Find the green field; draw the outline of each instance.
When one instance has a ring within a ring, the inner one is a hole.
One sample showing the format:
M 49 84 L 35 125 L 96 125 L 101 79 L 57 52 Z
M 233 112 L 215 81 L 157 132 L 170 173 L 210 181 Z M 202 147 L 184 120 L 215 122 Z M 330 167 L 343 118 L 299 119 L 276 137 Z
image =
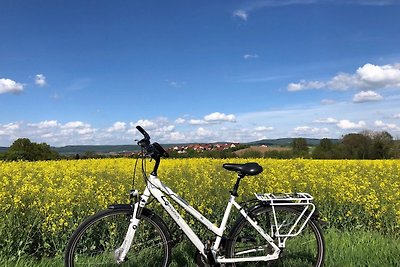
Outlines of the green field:
M 305 160 L 235 159 L 234 162 L 257 161 L 264 167 L 263 173 L 255 177 L 247 177 L 241 182 L 239 202 L 253 197 L 252 192 L 310 192 L 314 197 L 322 218 L 327 222 L 324 228 L 326 243 L 326 266 L 400 266 L 399 240 L 400 236 L 400 161 L 392 160 L 362 161 L 330 160 Z M 62 253 L 73 231 L 85 217 L 114 203 L 127 203 L 127 194 L 131 187 L 133 160 L 127 159 L 32 162 L 2 162 L 0 172 L 0 266 L 62 266 Z M 159 173 L 164 182 L 212 221 L 219 224 L 231 188 L 235 180 L 235 176 L 220 167 L 226 160 L 206 159 L 173 159 L 163 161 Z M 172 266 L 193 266 L 194 249 L 185 239 L 176 227 L 171 227 L 175 239 L 183 240 L 174 250 L 174 261 Z M 210 236 L 207 231 L 195 224 L 189 215 L 185 217 L 200 235 Z M 137 177 L 135 187 L 143 189 L 143 181 Z M 170 223 L 166 214 L 161 215 Z M 150 207 L 158 209 L 154 202 Z
M 400 240 L 392 237 L 386 237 L 380 234 L 362 231 L 346 232 L 342 232 L 332 229 L 324 229 L 325 240 L 327 251 L 325 261 L 325 266 L 330 267 L 381 267 L 400 266 Z M 23 257 L 18 260 L 8 260 L 5 258 L 0 259 L 0 266 L 9 267 L 53 267 L 63 266 L 63 260 L 60 255 L 59 257 L 37 261 L 33 260 L 29 257 Z M 195 248 L 186 240 L 174 247 L 173 252 L 173 260 L 171 264 L 172 267 L 192 266 L 196 266 L 194 260 Z

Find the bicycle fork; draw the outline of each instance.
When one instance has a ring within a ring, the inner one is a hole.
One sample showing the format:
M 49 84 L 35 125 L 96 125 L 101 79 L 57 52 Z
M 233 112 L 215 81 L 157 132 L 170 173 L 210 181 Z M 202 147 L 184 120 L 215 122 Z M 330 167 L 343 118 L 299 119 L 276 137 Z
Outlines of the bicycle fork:
M 124 262 L 125 258 L 128 253 L 133 241 L 134 236 L 140 222 L 140 218 L 141 212 L 145 205 L 146 205 L 147 201 L 150 196 L 150 191 L 146 188 L 145 192 L 140 197 L 140 201 L 135 201 L 134 206 L 132 217 L 130 220 L 130 223 L 122 245 L 114 251 L 114 257 L 116 261 L 117 264 Z M 134 197 L 138 196 L 138 193 L 136 189 L 131 196 Z

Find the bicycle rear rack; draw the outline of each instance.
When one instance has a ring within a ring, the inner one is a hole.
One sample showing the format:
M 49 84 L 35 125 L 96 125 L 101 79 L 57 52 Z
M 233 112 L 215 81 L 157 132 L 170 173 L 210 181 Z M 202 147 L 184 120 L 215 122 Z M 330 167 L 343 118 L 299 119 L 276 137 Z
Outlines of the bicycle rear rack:
M 312 216 L 316 208 L 312 202 L 313 198 L 310 194 L 306 193 L 272 193 L 258 194 L 254 193 L 257 199 L 270 204 L 272 208 L 274 219 L 274 223 L 271 227 L 271 234 L 278 238 L 279 243 L 279 247 L 284 247 L 286 241 L 289 237 L 293 237 L 299 235 L 305 226 Z M 275 206 L 294 206 L 293 208 L 297 210 L 299 214 L 297 218 L 278 218 L 276 213 Z M 303 218 L 304 221 L 299 225 L 299 221 Z M 278 219 L 281 220 L 278 223 Z
M 273 203 L 281 203 L 283 202 L 287 204 L 290 202 L 294 203 L 293 204 L 297 203 L 297 205 L 303 205 L 307 203 L 310 203 L 313 199 L 313 198 L 310 194 L 306 193 L 273 193 L 257 194 L 255 193 L 256 198 L 262 201 L 265 201 Z

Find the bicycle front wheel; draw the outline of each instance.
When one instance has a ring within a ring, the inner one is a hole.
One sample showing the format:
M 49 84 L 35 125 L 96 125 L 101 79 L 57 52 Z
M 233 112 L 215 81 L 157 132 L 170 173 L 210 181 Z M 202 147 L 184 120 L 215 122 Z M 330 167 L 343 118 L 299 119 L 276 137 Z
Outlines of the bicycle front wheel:
M 122 244 L 128 229 L 132 215 L 132 211 L 130 207 L 111 209 L 104 210 L 90 217 L 83 222 L 73 234 L 67 246 L 65 254 L 65 267 L 95 266 L 168 266 L 171 258 L 171 236 L 164 222 L 158 216 L 147 209 L 143 209 L 142 215 L 131 246 L 128 254 L 123 263 L 117 265 L 115 252 Z
M 311 267 L 318 267 L 323 266 L 324 252 L 324 242 L 321 229 L 313 219 L 309 219 L 303 230 L 296 236 L 287 238 L 284 247 L 280 248 L 281 250 L 279 259 L 265 262 L 249 262 L 237 263 L 227 266 L 258 266 Z M 232 229 L 225 251 L 226 258 L 245 258 L 261 256 L 265 256 L 272 253 L 272 247 L 256 230 L 244 217 L 241 217 Z M 274 244 L 278 245 L 278 237 L 276 237 L 276 232 L 278 227 L 280 234 L 286 234 L 295 223 L 297 219 L 300 219 L 292 233 L 296 233 L 299 228 L 306 220 L 306 216 L 301 216 L 301 211 L 289 206 L 275 206 L 276 224 L 271 206 L 261 206 L 249 212 L 249 216 L 255 220 L 260 227 L 275 240 Z

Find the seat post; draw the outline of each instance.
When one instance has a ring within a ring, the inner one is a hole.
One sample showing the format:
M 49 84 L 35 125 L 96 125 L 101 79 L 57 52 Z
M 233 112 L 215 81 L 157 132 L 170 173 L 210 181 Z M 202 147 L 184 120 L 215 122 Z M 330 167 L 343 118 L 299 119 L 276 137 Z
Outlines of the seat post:
M 238 177 L 236 182 L 233 188 L 234 189 L 230 191 L 231 195 L 237 197 L 238 197 L 238 193 L 237 193 L 239 186 L 240 180 L 246 175 L 244 175 L 240 173 L 238 173 Z

